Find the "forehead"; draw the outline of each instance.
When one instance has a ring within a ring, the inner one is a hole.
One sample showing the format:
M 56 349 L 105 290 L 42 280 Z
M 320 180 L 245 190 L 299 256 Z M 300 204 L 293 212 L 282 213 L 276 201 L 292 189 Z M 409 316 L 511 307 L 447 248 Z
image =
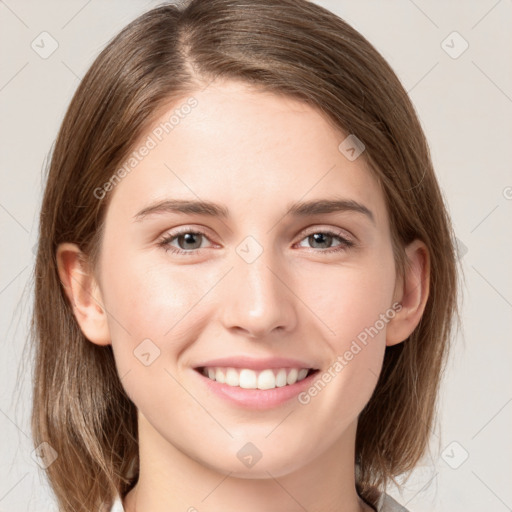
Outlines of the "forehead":
M 134 215 L 150 202 L 171 198 L 186 199 L 201 199 L 224 203 L 234 213 L 245 213 L 249 209 L 259 209 L 261 214 L 273 211 L 280 214 L 285 205 L 298 200 L 311 200 L 317 197 L 342 196 L 369 206 L 381 222 L 385 217 L 384 197 L 363 157 L 351 161 L 339 147 L 349 134 L 337 129 L 317 109 L 291 97 L 254 89 L 242 82 L 225 81 L 212 83 L 205 89 L 185 96 L 166 109 L 134 147 L 129 171 L 114 188 L 109 209 L 121 209 L 126 214 Z

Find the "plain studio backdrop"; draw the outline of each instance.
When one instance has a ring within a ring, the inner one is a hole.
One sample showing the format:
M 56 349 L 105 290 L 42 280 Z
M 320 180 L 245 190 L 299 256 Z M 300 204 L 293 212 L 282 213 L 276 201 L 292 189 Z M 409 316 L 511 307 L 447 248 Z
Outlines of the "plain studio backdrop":
M 388 491 L 413 512 L 507 511 L 512 509 L 511 459 L 512 382 L 510 378 L 512 315 L 511 217 L 512 207 L 512 0 L 435 1 L 419 0 L 326 0 L 317 2 L 339 15 L 365 36 L 392 65 L 412 99 L 430 144 L 434 166 L 455 227 L 464 274 L 463 331 L 458 333 L 442 386 L 439 415 L 429 452 L 402 488 Z M 30 285 L 42 191 L 42 170 L 69 101 L 95 56 L 123 26 L 161 1 L 0 0 L 0 44 L 2 48 L 0 78 L 0 230 L 0 351 L 0 512 L 57 510 L 34 454 L 30 436 L 30 365 L 21 365 L 32 305 Z

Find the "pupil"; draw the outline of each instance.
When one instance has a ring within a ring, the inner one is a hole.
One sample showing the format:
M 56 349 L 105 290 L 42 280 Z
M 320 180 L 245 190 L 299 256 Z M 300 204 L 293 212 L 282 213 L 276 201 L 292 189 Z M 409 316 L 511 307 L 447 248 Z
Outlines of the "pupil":
M 328 242 L 332 239 L 332 236 L 324 234 L 325 233 L 316 233 L 312 235 L 311 234 L 310 239 L 312 238 L 313 240 L 313 247 L 316 244 L 320 243 L 320 244 Z M 323 241 L 321 240 L 324 239 Z
M 191 243 L 194 244 L 194 238 L 197 236 L 201 236 L 200 234 L 188 233 L 187 233 L 183 235 L 182 234 L 180 238 L 184 238 L 186 243 L 189 244 Z M 181 243 L 179 244 L 182 249 L 188 247 L 182 247 L 182 245 Z M 189 245 L 188 249 L 193 248 L 199 248 L 197 247 L 190 247 L 190 245 Z M 198 245 L 200 246 L 200 241 Z M 197 240 L 196 243 L 197 245 Z

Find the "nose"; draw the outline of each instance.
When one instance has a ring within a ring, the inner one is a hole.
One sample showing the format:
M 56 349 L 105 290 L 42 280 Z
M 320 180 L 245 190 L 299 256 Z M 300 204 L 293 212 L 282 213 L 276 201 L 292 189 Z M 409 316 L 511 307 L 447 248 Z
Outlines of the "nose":
M 222 303 L 221 319 L 225 328 L 232 331 L 238 331 L 251 338 L 263 338 L 271 336 L 274 332 L 288 332 L 294 329 L 297 322 L 297 299 L 287 278 L 288 274 L 282 266 L 273 258 L 270 250 L 265 250 L 256 260 L 249 263 L 235 254 L 234 267 L 230 273 L 225 290 L 226 294 Z

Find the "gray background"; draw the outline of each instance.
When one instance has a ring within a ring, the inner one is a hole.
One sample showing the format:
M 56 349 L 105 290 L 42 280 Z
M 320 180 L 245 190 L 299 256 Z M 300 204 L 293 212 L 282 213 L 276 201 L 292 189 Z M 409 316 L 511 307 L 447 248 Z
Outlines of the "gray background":
M 335 12 L 366 36 L 392 65 L 413 100 L 430 143 L 435 168 L 455 226 L 464 273 L 463 332 L 459 331 L 443 385 L 438 422 L 433 432 L 430 452 L 402 488 L 389 491 L 412 511 L 512 511 L 511 462 L 512 383 L 510 378 L 512 285 L 510 223 L 512 207 L 512 175 L 510 167 L 512 149 L 512 0 L 450 1 L 403 0 L 325 1 L 317 2 Z M 0 0 L 0 44 L 2 49 L 0 80 L 0 173 L 0 350 L 0 512 L 55 510 L 51 495 L 31 452 L 29 420 L 30 386 L 30 365 L 23 351 L 31 308 L 31 276 L 37 232 L 37 217 L 42 195 L 41 170 L 74 90 L 95 56 L 115 34 L 131 20 L 159 2 L 127 1 L 52 1 Z M 47 59 L 39 55 L 51 48 L 51 38 L 39 35 L 46 30 L 59 46 Z

